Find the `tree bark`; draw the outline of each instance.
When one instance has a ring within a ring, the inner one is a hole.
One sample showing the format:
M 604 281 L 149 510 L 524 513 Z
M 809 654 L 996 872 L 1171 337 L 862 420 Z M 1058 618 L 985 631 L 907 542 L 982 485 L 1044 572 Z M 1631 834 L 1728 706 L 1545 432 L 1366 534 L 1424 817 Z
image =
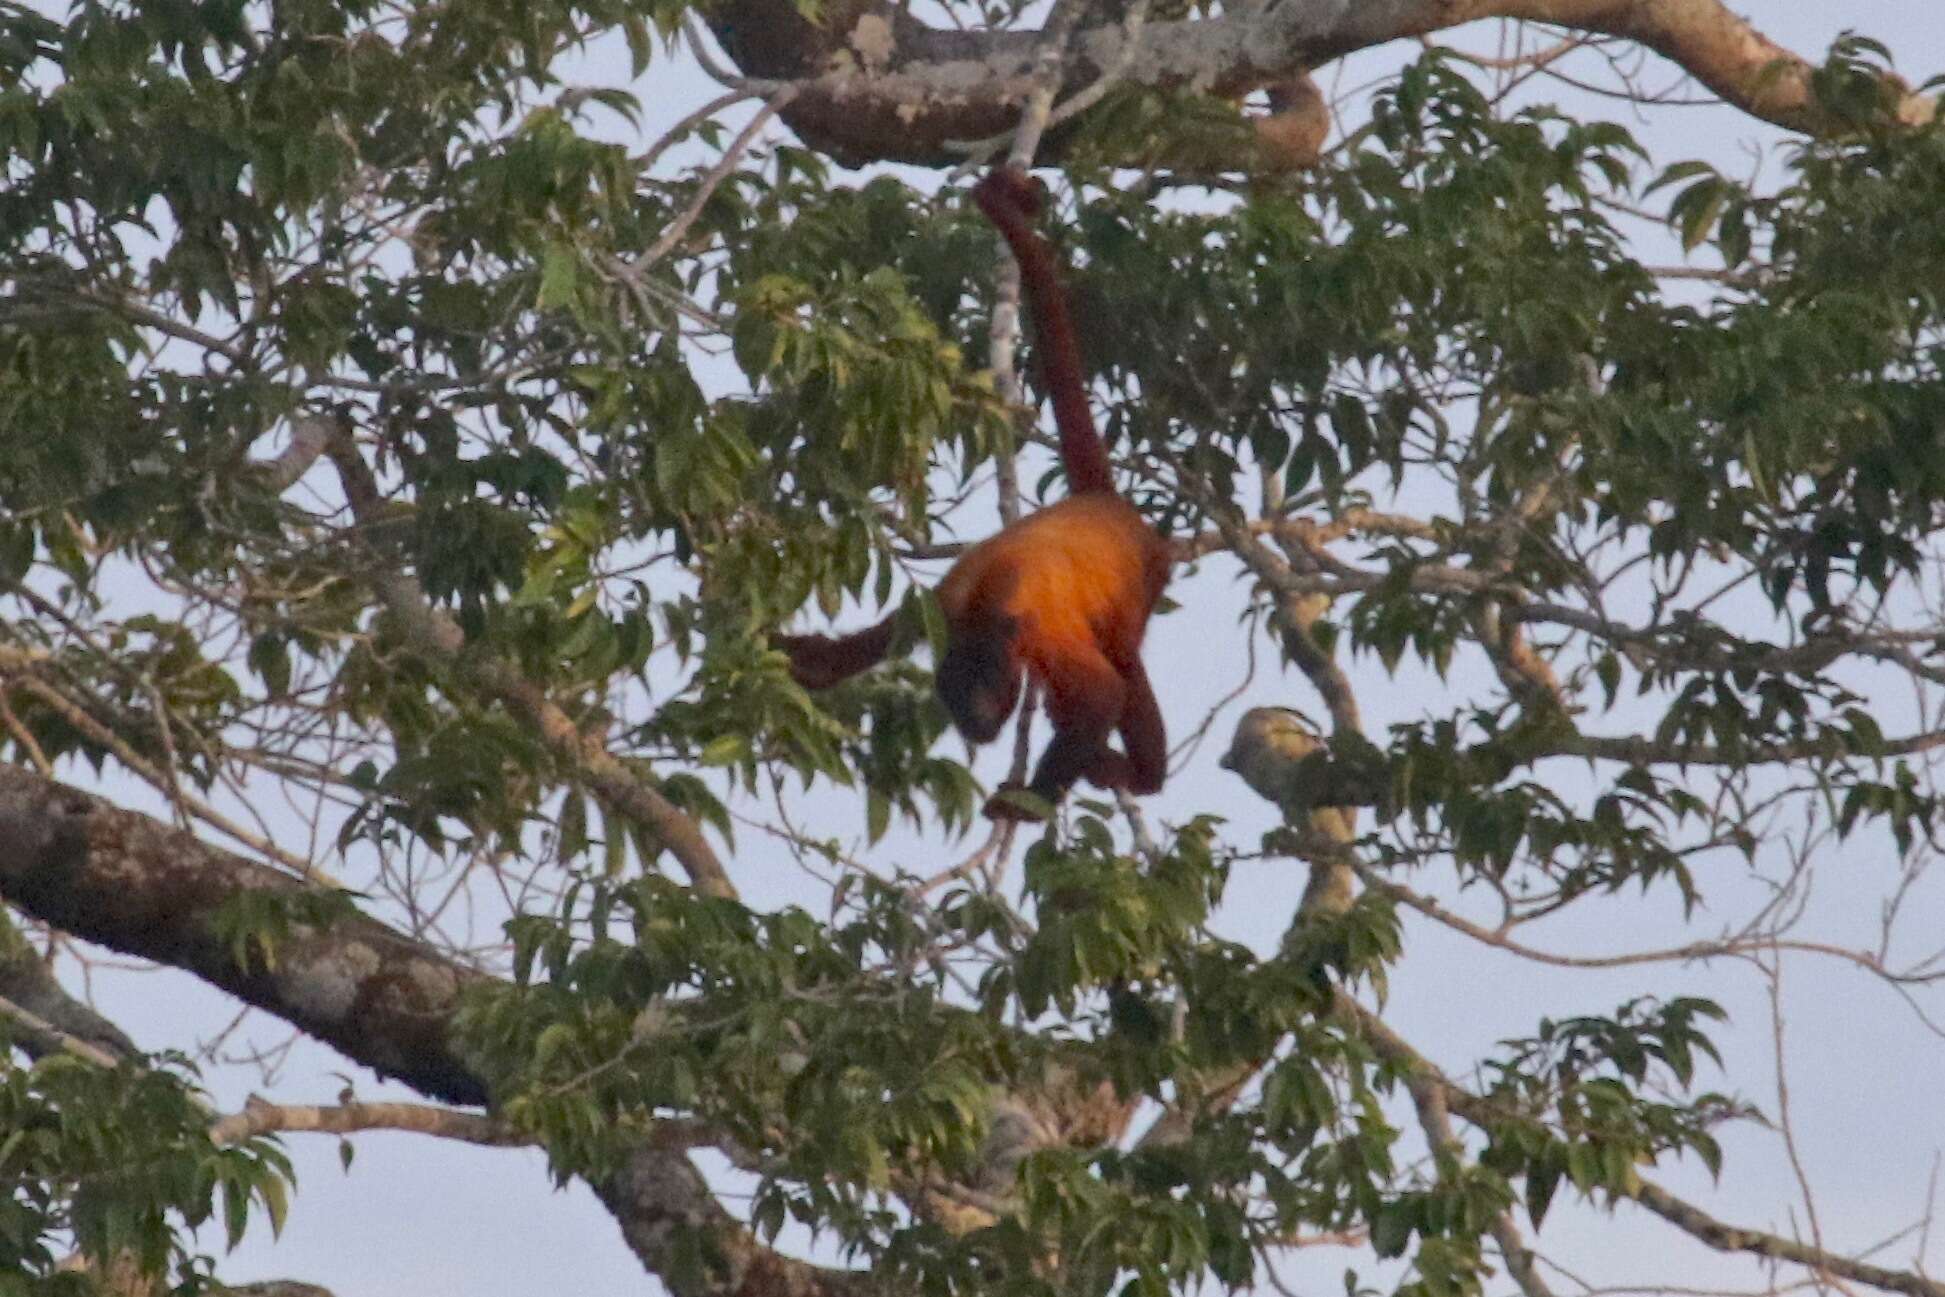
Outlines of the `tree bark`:
M 0 899 L 53 926 L 116 951 L 182 969 L 332 1046 L 351 1059 L 441 1101 L 486 1106 L 489 1087 L 451 1038 L 451 1018 L 465 989 L 493 979 L 441 956 L 377 920 L 357 914 L 320 928 L 297 927 L 277 948 L 274 969 L 253 958 L 242 964 L 213 921 L 220 905 L 240 891 L 278 892 L 296 898 L 307 886 L 288 875 L 204 844 L 193 835 L 21 768 L 0 765 Z M 854 1272 L 811 1265 L 767 1248 L 721 1205 L 684 1153 L 642 1146 L 613 1175 L 591 1186 L 618 1221 L 629 1248 L 680 1297 L 845 1297 L 865 1281 Z M 703 1230 L 716 1265 L 696 1267 L 689 1230 Z
M 1769 39 L 1719 0 L 1366 0 L 1362 4 L 1289 0 L 1277 5 L 1241 5 L 1217 17 L 1145 24 L 1132 39 L 1112 15 L 1074 34 L 1061 70 L 1061 99 L 1104 78 L 1165 92 L 1199 89 L 1230 98 L 1287 85 L 1325 62 L 1396 40 L 1423 37 L 1487 19 L 1520 19 L 1643 44 L 1687 71 L 1724 100 L 1751 115 L 1794 130 L 1816 132 L 1832 125 L 1812 101 L 1809 61 Z M 963 144 L 1011 131 L 1032 91 L 1041 35 L 1030 31 L 971 32 L 930 27 L 888 0 L 849 0 L 824 6 L 818 20 L 805 19 L 793 0 L 727 0 L 706 10 L 706 24 L 740 71 L 751 79 L 797 84 L 801 91 L 781 115 L 807 146 L 850 166 L 888 160 L 941 167 L 965 160 Z M 1259 119 L 1257 157 L 1277 158 L 1290 125 L 1275 113 Z M 1898 113 L 1913 124 L 1932 117 L 1935 100 L 1905 92 Z M 1058 157 L 1072 132 L 1050 131 L 1041 157 Z
M 19 768 L 0 767 L 0 896 L 54 927 L 120 952 L 180 968 L 286 1021 L 379 1072 L 444 1101 L 478 1105 L 488 1101 L 486 1087 L 448 1038 L 449 1019 L 463 988 L 483 978 L 372 919 L 352 916 L 323 930 L 298 929 L 277 949 L 274 969 L 255 959 L 242 966 L 211 920 L 223 901 L 246 890 L 300 894 L 305 886 L 283 874 L 207 845 L 192 835 Z

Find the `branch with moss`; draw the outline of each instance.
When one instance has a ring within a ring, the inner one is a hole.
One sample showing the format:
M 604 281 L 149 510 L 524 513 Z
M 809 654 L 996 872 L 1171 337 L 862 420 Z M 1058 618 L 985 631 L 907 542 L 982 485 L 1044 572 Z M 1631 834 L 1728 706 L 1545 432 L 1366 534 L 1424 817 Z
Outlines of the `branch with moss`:
M 482 1074 L 451 1033 L 462 995 L 493 980 L 360 913 L 346 912 L 323 924 L 293 923 L 273 947 L 235 940 L 223 919 L 240 895 L 293 908 L 320 894 L 277 870 L 207 845 L 193 835 L 21 768 L 0 765 L 0 899 L 42 922 L 112 950 L 180 969 L 290 1024 L 359 1063 L 443 1102 L 483 1107 L 491 1098 Z M 686 1156 L 686 1148 L 713 1141 L 688 1130 L 665 1142 L 651 1137 L 625 1158 L 620 1170 L 592 1184 L 639 1258 L 680 1297 L 724 1297 L 753 1292 L 787 1293 L 797 1297 L 850 1297 L 864 1282 L 859 1276 L 790 1258 L 764 1245 L 724 1208 Z M 421 1128 L 497 1141 L 499 1125 L 489 1117 L 413 1105 L 353 1104 L 331 1109 L 266 1106 L 219 1120 L 217 1129 L 241 1137 L 255 1129 Z M 692 1228 L 702 1228 L 721 1263 L 713 1268 L 692 1265 Z
M 1653 50 L 1749 116 L 1809 134 L 1843 129 L 1845 122 L 1818 102 L 1811 62 L 1770 39 L 1721 0 L 1395 0 L 1355 5 L 1303 3 L 1239 6 L 1218 16 L 1127 25 L 1110 9 L 1065 41 L 1050 30 L 971 31 L 930 26 L 893 0 L 838 0 L 810 16 L 788 0 L 727 0 L 708 9 L 704 19 L 743 80 L 799 89 L 783 120 L 811 147 L 852 165 L 889 160 L 936 166 L 958 163 L 963 141 L 984 141 L 1010 133 L 1043 82 L 1042 65 L 1053 47 L 1060 99 L 1072 98 L 1107 78 L 1163 94 L 1200 90 L 1237 101 L 1259 89 L 1272 91 L 1271 111 L 1242 122 L 1231 156 L 1198 159 L 1220 170 L 1292 165 L 1292 154 L 1314 153 L 1318 130 L 1312 105 L 1287 89 L 1324 63 L 1401 39 L 1422 38 L 1484 20 L 1508 19 L 1547 24 L 1572 35 L 1619 39 Z M 1936 100 L 1887 81 L 1888 110 L 1895 119 L 1915 125 L 1932 119 Z M 1056 127 L 1039 156 L 1057 160 L 1070 145 L 1074 132 Z

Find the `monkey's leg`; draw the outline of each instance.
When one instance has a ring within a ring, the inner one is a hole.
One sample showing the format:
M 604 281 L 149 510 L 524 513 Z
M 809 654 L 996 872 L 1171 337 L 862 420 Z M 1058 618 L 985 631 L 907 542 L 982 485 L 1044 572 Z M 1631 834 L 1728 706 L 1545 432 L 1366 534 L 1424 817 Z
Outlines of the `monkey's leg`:
M 1055 732 L 1037 765 L 1027 790 L 1049 803 L 1057 803 L 1075 782 L 1109 754 L 1106 741 L 1121 717 L 1125 692 L 1121 675 L 1091 643 L 1084 646 L 1060 645 L 1062 651 L 1035 665 L 1046 691 L 1048 715 Z M 990 818 L 1030 818 L 1027 812 L 1003 796 L 1009 790 L 1004 787 L 985 809 Z

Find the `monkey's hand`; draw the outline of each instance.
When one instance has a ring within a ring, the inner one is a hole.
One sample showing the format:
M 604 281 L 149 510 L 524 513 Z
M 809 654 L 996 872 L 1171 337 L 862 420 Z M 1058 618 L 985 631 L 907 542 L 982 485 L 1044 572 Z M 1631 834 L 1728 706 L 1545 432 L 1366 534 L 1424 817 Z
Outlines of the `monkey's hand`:
M 856 672 L 844 658 L 839 642 L 829 637 L 816 635 L 774 635 L 771 642 L 788 656 L 790 673 L 797 684 L 806 689 L 819 690 L 832 687 Z

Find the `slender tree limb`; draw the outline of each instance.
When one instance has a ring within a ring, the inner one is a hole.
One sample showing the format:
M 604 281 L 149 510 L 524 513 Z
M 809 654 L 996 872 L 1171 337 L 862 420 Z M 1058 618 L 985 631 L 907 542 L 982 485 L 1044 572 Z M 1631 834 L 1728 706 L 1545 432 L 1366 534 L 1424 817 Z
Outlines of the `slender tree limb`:
M 204 350 L 239 366 L 249 363 L 246 352 L 230 340 L 207 333 L 128 296 L 111 295 L 87 289 L 70 282 L 19 280 L 12 296 L 0 299 L 0 318 L 24 322 L 31 307 L 42 307 L 58 319 L 60 314 L 102 313 L 119 316 L 131 323 Z
M 138 1051 L 133 1041 L 114 1023 L 66 991 L 41 955 L 14 926 L 8 916 L 0 912 L 0 1015 L 16 1023 L 16 1038 L 32 1058 L 64 1049 L 108 1067 Z
M 753 92 L 739 88 L 733 88 L 689 113 L 667 130 L 639 156 L 630 160 L 642 175 L 650 174 L 655 163 L 670 147 L 687 138 L 691 131 L 720 112 L 753 96 Z
M 1301 518 L 1256 518 L 1240 524 L 1249 535 L 1283 540 L 1305 532 L 1324 542 L 1340 541 L 1352 535 L 1371 535 L 1437 541 L 1441 539 L 1439 524 L 1402 515 L 1358 508 L 1324 521 Z M 1213 554 L 1229 552 L 1229 539 L 1220 531 L 1213 529 L 1171 540 L 1172 560 L 1181 565 Z M 963 554 L 975 542 L 942 542 L 899 547 L 899 556 L 913 560 L 944 560 Z M 1375 588 L 1383 578 L 1373 575 L 1368 588 Z
M 683 239 L 722 183 L 739 164 L 744 154 L 770 120 L 797 95 L 796 87 L 784 87 L 774 93 L 738 134 L 701 181 L 687 206 L 662 232 L 651 247 L 630 267 L 638 273 L 656 264 Z
M 11 1040 L 31 1058 L 36 1060 L 61 1053 L 70 1053 L 102 1068 L 112 1068 L 118 1064 L 120 1056 L 86 1040 L 66 1033 L 47 1020 L 0 995 L 0 1017 L 9 1029 Z
M 1748 1254 L 1799 1265 L 1823 1274 L 1914 1297 L 1945 1297 L 1945 1285 L 1911 1272 L 1891 1270 L 1770 1233 L 1726 1224 L 1638 1175 L 1627 1189 L 1617 1191 L 1715 1250 Z M 1375 1053 L 1392 1067 L 1409 1087 L 1433 1087 L 1442 1092 L 1444 1105 L 1452 1112 L 1485 1129 L 1500 1118 L 1487 1101 L 1456 1084 L 1365 1006 L 1340 991 L 1336 998 L 1336 1013 L 1356 1028 Z
M 1450 1088 L 1434 1070 L 1415 1069 L 1405 1072 L 1405 1085 L 1432 1152 L 1446 1156 L 1435 1159 L 1445 1177 L 1446 1158 L 1457 1164 L 1466 1156 L 1464 1146 L 1455 1133 L 1448 1104 Z M 1489 1230 L 1501 1251 L 1509 1272 L 1525 1297 L 1552 1297 L 1551 1290 L 1537 1270 L 1532 1252 L 1527 1248 L 1509 1211 L 1502 1211 L 1493 1220 Z
M 1879 956 L 1829 943 L 1770 936 L 1733 937 L 1687 943 L 1680 946 L 1608 955 L 1569 955 L 1537 948 L 1511 938 L 1506 932 L 1479 924 L 1445 907 L 1435 899 L 1392 880 L 1366 865 L 1353 866 L 1364 885 L 1467 937 L 1525 959 L 1555 967 L 1578 969 L 1607 969 L 1651 964 L 1702 961 L 1726 957 L 1744 958 L 1775 951 L 1820 955 L 1845 962 L 1895 985 L 1926 985 L 1945 980 L 1945 969 L 1928 972 L 1899 972 L 1887 966 Z
M 1911 658 L 1914 647 L 1928 647 L 1939 639 L 1936 629 L 1825 630 L 1797 645 L 1782 645 L 1742 637 L 1704 620 L 1672 618 L 1665 624 L 1636 626 L 1614 621 L 1593 611 L 1539 599 L 1519 583 L 1476 570 L 1427 561 L 1411 567 L 1404 580 L 1411 592 L 1435 595 L 1488 598 L 1501 601 L 1499 616 L 1505 621 L 1559 625 L 1613 643 L 1639 666 L 1645 664 L 1713 671 L 1748 670 L 1780 674 L 1815 674 L 1846 655 L 1862 655 L 1945 680 L 1945 674 Z M 1296 594 L 1342 595 L 1376 590 L 1398 580 L 1395 572 L 1358 568 L 1331 554 L 1313 571 L 1287 571 L 1276 576 L 1277 589 Z M 1381 515 L 1368 526 L 1358 523 L 1331 527 L 1333 533 L 1355 532 L 1431 538 L 1410 530 L 1410 521 Z M 1303 538 L 1307 524 L 1302 519 L 1253 524 L 1247 534 L 1264 535 L 1283 543 Z M 1179 543 L 1184 559 L 1234 547 L 1221 532 Z M 1337 538 L 1318 528 L 1318 539 Z
M 1546 753 L 1535 754 L 1595 758 L 1637 765 L 1710 765 L 1743 766 L 1852 756 L 1869 759 L 1915 755 L 1945 747 L 1945 731 L 1928 731 L 1886 740 L 1868 753 L 1850 753 L 1835 739 L 1777 743 L 1751 744 L 1732 752 L 1714 744 L 1662 742 L 1644 738 L 1577 735 L 1554 743 Z
M 529 1146 L 535 1140 L 490 1117 L 475 1113 L 410 1102 L 352 1102 L 331 1106 L 274 1104 L 252 1096 L 241 1112 L 219 1118 L 210 1128 L 211 1140 L 220 1145 L 234 1144 L 271 1133 L 300 1132 L 347 1134 L 373 1130 L 407 1131 L 491 1147 Z
M 1945 1284 L 1920 1275 L 1869 1264 L 1767 1232 L 1727 1224 L 1648 1181 L 1641 1181 L 1629 1195 L 1640 1205 L 1716 1251 L 1749 1254 L 1800 1265 L 1815 1272 L 1914 1297 L 1945 1297 Z
M 1359 707 L 1347 674 L 1331 656 L 1323 651 L 1310 631 L 1328 608 L 1335 591 L 1298 585 L 1296 572 L 1287 557 L 1281 557 L 1264 544 L 1232 507 L 1225 506 L 1204 491 L 1203 502 L 1209 506 L 1229 550 L 1272 592 L 1272 614 L 1287 657 L 1301 669 L 1321 696 L 1331 716 L 1336 735 L 1362 733 Z M 1336 563 L 1335 559 L 1312 544 L 1300 524 L 1288 539 L 1315 563 Z
M 1266 536 L 1282 541 L 1306 535 L 1321 543 L 1337 542 L 1353 535 L 1370 535 L 1438 542 L 1443 539 L 1441 524 L 1404 515 L 1358 507 L 1349 509 L 1325 519 L 1293 517 L 1251 519 L 1243 526 L 1252 536 Z M 1176 561 L 1183 562 L 1228 549 L 1229 541 L 1220 530 L 1211 530 L 1174 541 Z

